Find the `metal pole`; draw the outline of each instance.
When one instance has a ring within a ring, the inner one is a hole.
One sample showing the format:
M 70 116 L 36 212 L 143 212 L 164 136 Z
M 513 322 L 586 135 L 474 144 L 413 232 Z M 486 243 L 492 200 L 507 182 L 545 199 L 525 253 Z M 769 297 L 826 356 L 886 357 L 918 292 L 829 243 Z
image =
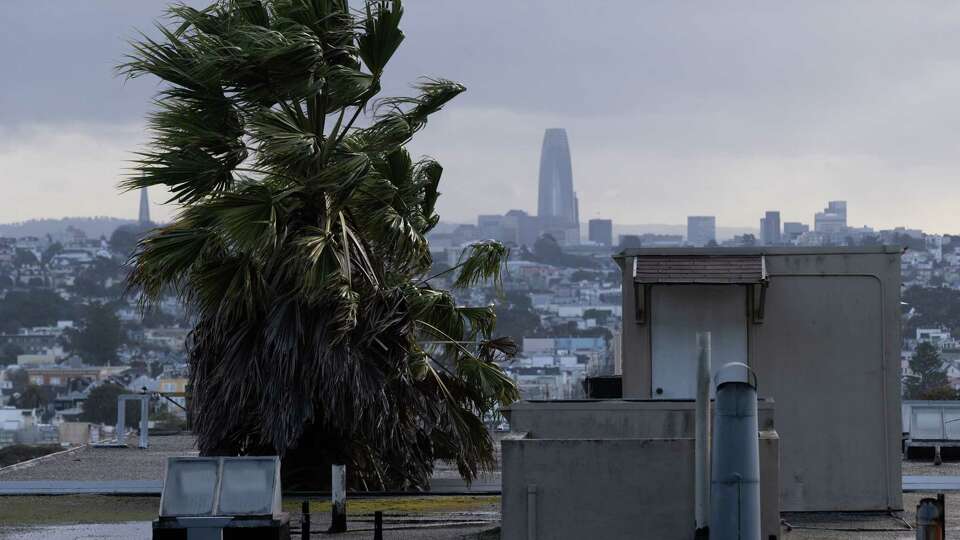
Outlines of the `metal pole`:
M 126 440 L 125 433 L 125 400 L 118 396 L 117 405 L 117 420 L 115 428 L 115 434 L 118 444 L 125 444 Z
M 311 532 L 311 523 L 309 502 L 305 500 L 302 502 L 301 509 L 301 540 L 309 540 Z
M 710 390 L 711 368 L 711 333 L 707 332 L 697 333 L 698 357 L 696 407 L 695 428 L 696 432 L 695 453 L 695 539 L 709 538 L 710 495 Z
M 376 511 L 374 517 L 375 518 L 374 525 L 374 540 L 383 540 L 383 511 Z
M 527 540 L 536 540 L 537 536 L 537 486 L 534 484 L 529 484 L 527 487 Z
M 332 467 L 332 487 L 331 491 L 332 501 L 332 518 L 331 525 L 328 532 L 332 533 L 347 532 L 346 499 L 346 485 L 345 465 L 340 465 L 334 464 Z
M 716 377 L 716 394 L 712 454 L 712 477 L 710 536 L 711 540 L 761 540 L 759 446 L 758 440 L 757 391 L 756 377 L 747 365 L 740 363 L 728 363 L 718 371 Z
M 139 448 L 144 449 L 148 448 L 149 416 L 149 396 L 140 397 L 140 415 L 141 413 L 140 425 Z

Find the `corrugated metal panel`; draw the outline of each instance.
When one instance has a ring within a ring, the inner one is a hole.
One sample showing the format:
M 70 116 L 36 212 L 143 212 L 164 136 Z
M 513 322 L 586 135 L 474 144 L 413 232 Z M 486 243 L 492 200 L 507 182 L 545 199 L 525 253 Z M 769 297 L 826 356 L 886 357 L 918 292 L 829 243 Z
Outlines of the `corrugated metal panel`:
M 712 256 L 679 255 L 675 256 L 639 256 L 634 259 L 634 278 L 637 283 L 681 284 L 686 283 L 725 284 L 750 284 L 763 282 L 766 278 L 764 259 L 761 255 Z

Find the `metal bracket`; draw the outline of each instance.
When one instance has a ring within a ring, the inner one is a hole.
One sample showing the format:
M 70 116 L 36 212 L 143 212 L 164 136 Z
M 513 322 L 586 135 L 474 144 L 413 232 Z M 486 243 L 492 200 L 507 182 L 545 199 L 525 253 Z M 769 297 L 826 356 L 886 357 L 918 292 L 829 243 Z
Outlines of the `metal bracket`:
M 649 296 L 650 284 L 633 283 L 635 318 L 635 324 L 646 324 L 647 320 L 646 300 Z
M 767 280 L 762 282 L 753 284 L 748 286 L 748 316 L 753 324 L 761 324 L 764 322 L 766 291 L 768 284 Z

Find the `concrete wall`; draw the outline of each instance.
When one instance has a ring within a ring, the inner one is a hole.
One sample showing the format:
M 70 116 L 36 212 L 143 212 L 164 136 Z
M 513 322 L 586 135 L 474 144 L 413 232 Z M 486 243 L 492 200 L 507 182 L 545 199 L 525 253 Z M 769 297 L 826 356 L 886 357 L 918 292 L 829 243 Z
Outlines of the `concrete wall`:
M 871 248 L 840 248 L 672 249 L 631 250 L 619 258 L 624 279 L 622 351 L 624 398 L 652 399 L 651 320 L 657 318 L 646 295 L 647 322 L 639 324 L 634 319 L 633 257 L 702 254 L 764 255 L 768 277 L 764 319 L 759 325 L 744 317 L 748 330 L 748 362 L 758 376 L 760 396 L 774 398 L 777 404 L 777 430 L 781 439 L 781 508 L 786 511 L 841 511 L 901 509 L 899 354 L 900 344 L 899 311 L 900 249 L 889 247 Z
M 694 439 L 507 439 L 502 442 L 503 461 L 502 522 L 501 535 L 505 540 L 655 538 L 659 540 L 688 540 L 693 537 Z M 763 432 L 761 436 L 761 485 L 763 538 L 779 538 L 779 514 L 776 504 L 777 483 L 776 460 L 778 445 L 775 433 Z
M 515 403 L 504 410 L 513 431 L 527 433 L 530 438 L 546 439 L 661 438 L 693 438 L 695 434 L 695 401 L 680 401 L 652 400 L 572 400 L 568 401 L 524 401 Z M 774 430 L 774 401 L 769 399 L 762 399 L 758 404 L 758 424 L 760 430 Z

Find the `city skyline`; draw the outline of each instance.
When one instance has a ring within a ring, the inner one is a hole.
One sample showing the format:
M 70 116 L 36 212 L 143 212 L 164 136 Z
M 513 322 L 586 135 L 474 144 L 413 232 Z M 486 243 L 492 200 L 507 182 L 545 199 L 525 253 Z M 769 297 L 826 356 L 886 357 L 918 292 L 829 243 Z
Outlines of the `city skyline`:
M 406 5 L 405 28 L 408 38 L 387 81 L 389 94 L 402 94 L 427 65 L 431 74 L 461 81 L 469 90 L 410 146 L 415 155 L 433 155 L 444 165 L 449 187 L 437 210 L 446 222 L 471 222 L 475 216 L 517 207 L 536 214 L 538 155 L 543 129 L 563 125 L 576 145 L 572 171 L 579 184 L 580 221 L 608 217 L 616 223 L 682 223 L 685 215 L 714 214 L 719 223 L 754 228 L 763 210 L 778 207 L 785 221 L 809 221 L 810 210 L 833 198 L 858 201 L 849 223 L 884 228 L 906 225 L 940 233 L 954 232 L 952 202 L 960 196 L 954 177 L 960 163 L 949 129 L 960 114 L 954 100 L 960 61 L 948 53 L 959 39 L 960 5 L 927 12 L 892 3 L 882 9 L 862 10 L 852 3 L 827 6 L 755 6 L 749 9 L 610 2 L 582 14 L 571 2 L 530 0 L 509 16 L 495 10 L 464 11 L 451 2 L 424 0 Z M 94 10 L 66 2 L 53 11 L 42 3 L 12 0 L 4 5 L 14 24 L 0 41 L 0 59 L 14 74 L 0 90 L 5 116 L 0 121 L 0 167 L 8 195 L 0 204 L 0 223 L 47 217 L 107 215 L 136 218 L 137 193 L 118 194 L 116 187 L 143 141 L 144 116 L 156 86 L 148 81 L 122 81 L 113 72 L 136 28 L 148 31 L 159 7 L 147 2 L 101 3 Z M 168 198 L 161 190 L 151 190 L 153 220 L 166 222 L 176 209 L 155 204 Z M 607 30 L 601 38 L 569 30 L 593 22 Z M 64 76 L 71 80 L 72 93 L 57 91 Z M 531 20 L 544 20 L 535 34 L 528 31 Z M 17 43 L 35 43 L 25 55 Z M 49 65 L 61 65 L 68 71 L 50 71 Z M 634 50 L 651 51 L 635 58 Z

